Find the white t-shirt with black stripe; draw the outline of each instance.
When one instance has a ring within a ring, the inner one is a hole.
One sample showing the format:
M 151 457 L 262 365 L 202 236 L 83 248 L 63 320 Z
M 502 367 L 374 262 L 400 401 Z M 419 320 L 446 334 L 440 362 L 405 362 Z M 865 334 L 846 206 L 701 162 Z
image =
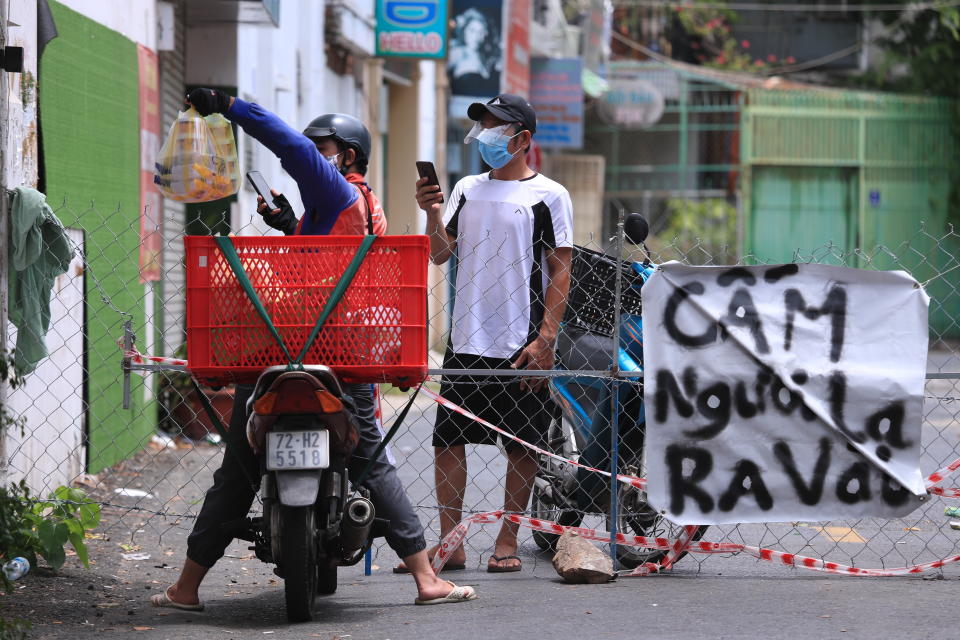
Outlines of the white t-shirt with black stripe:
M 449 199 L 444 219 L 447 231 L 457 242 L 456 296 L 454 304 L 450 345 L 453 352 L 500 358 L 511 358 L 536 335 L 543 317 L 547 278 L 545 250 L 573 246 L 572 205 L 568 192 L 562 185 L 539 174 L 523 180 L 505 181 L 492 179 L 488 173 L 463 178 L 456 185 Z

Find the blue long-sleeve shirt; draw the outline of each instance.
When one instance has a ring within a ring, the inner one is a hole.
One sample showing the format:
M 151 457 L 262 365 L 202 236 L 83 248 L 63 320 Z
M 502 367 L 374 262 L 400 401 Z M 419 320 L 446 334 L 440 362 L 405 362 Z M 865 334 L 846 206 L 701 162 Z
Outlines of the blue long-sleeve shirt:
M 360 196 L 357 188 L 350 184 L 322 155 L 311 140 L 282 121 L 279 117 L 256 104 L 235 98 L 225 115 L 276 155 L 280 160 L 283 167 L 297 183 L 305 211 L 298 233 L 305 235 L 327 235 L 343 211 L 354 205 Z

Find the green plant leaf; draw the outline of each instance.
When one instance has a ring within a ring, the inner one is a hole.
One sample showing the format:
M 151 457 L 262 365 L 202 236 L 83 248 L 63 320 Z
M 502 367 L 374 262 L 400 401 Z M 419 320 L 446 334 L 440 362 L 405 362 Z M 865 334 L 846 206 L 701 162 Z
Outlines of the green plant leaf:
M 77 535 L 82 536 L 84 532 L 84 529 L 79 520 L 75 518 L 71 518 L 64 521 L 64 524 L 67 526 L 70 537 Z
M 41 514 L 52 506 L 53 506 L 50 502 L 44 501 L 36 501 L 31 508 L 34 514 L 40 515 Z
M 56 523 L 50 520 L 45 520 L 40 523 L 37 532 L 42 546 L 41 554 L 55 571 L 58 571 L 63 565 L 66 559 L 63 547 L 68 540 L 69 536 L 69 531 L 67 527 L 64 523 Z
M 69 540 L 85 568 L 89 568 L 89 557 L 88 550 L 84 541 L 84 535 L 82 531 L 78 534 L 70 533 Z
M 79 509 L 80 521 L 83 528 L 88 530 L 96 528 L 99 524 L 101 520 L 101 509 L 99 504 L 90 502 L 81 505 Z

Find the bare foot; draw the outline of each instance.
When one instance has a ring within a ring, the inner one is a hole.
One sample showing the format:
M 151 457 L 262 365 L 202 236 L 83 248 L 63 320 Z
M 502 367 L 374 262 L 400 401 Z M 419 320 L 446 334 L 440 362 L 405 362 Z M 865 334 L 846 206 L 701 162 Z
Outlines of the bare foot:
M 437 580 L 418 588 L 418 595 L 421 600 L 429 600 L 437 598 L 441 598 L 446 596 L 456 587 L 453 583 L 437 578 Z
M 172 601 L 176 603 L 188 605 L 194 605 L 199 603 L 198 593 L 188 593 L 178 590 L 178 585 L 174 584 L 167 589 L 166 593 L 168 598 Z
M 497 540 L 493 553 L 491 557 L 488 561 L 488 571 L 490 569 L 503 571 L 512 569 L 519 570 L 522 563 L 516 556 L 518 548 L 516 540 L 511 543 L 503 542 Z

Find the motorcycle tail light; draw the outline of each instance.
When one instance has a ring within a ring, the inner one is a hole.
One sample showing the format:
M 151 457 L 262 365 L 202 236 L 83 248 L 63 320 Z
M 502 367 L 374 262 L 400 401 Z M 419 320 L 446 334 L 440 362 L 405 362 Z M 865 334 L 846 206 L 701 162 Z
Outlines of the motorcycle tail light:
M 323 409 L 323 413 L 335 413 L 343 410 L 343 405 L 341 401 L 328 391 L 324 390 L 316 390 L 315 394 L 320 404 Z
M 312 413 L 318 413 L 322 414 L 335 413 L 343 410 L 342 402 L 326 390 L 316 390 L 304 383 L 293 382 L 280 388 L 280 391 L 270 391 L 261 396 L 254 404 L 254 412 L 263 415 L 305 414 Z

